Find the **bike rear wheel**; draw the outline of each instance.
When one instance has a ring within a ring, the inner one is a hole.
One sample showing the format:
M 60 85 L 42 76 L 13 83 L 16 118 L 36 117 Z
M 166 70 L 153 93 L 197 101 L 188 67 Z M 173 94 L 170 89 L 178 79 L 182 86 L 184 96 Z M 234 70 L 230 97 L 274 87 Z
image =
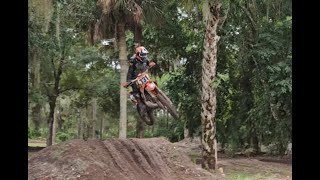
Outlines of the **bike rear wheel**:
M 141 103 L 140 102 L 137 106 L 137 110 L 140 117 L 146 124 L 150 126 L 154 124 L 155 120 L 154 113 L 153 115 L 153 111 L 152 109 L 148 109 L 145 104 Z

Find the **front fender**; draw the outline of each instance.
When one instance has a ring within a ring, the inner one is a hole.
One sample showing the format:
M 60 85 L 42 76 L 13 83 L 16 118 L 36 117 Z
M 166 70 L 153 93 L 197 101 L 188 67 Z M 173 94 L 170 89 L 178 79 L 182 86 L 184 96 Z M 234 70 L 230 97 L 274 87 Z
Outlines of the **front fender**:
M 147 84 L 146 85 L 145 89 L 149 92 L 153 91 L 156 87 L 156 84 L 153 82 Z

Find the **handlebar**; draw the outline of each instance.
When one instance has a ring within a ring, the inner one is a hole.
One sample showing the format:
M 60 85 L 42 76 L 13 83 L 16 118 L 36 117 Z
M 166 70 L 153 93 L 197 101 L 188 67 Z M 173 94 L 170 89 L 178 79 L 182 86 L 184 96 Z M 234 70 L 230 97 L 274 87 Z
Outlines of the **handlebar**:
M 135 80 L 130 80 L 132 81 L 122 83 L 122 86 L 126 88 L 134 83 L 137 79 L 133 79 Z M 149 65 L 144 72 L 145 72 L 149 69 L 156 65 L 156 63 L 152 62 L 150 62 Z M 140 75 L 139 73 L 138 77 Z

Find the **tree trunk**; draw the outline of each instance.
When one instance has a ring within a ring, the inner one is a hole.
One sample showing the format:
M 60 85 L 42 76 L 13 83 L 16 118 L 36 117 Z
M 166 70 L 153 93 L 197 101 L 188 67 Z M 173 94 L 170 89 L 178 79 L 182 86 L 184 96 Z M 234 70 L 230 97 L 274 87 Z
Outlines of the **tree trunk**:
M 217 166 L 218 158 L 217 160 L 218 156 L 217 154 L 218 152 L 218 147 L 217 140 L 215 137 L 214 141 L 214 145 L 215 157 L 215 162 L 216 166 L 215 164 L 216 168 L 219 168 Z
M 136 137 L 139 138 L 143 138 L 144 136 L 144 125 L 142 120 L 138 117 L 136 117 L 137 121 L 136 126 Z
M 78 115 L 78 137 L 77 135 L 78 139 L 81 139 L 81 134 L 82 120 L 81 115 L 81 111 L 78 107 L 77 111 Z
M 206 27 L 204 43 L 204 48 L 202 66 L 202 106 L 201 119 L 203 131 L 202 132 L 202 167 L 206 169 L 216 169 L 216 160 L 215 153 L 214 142 L 216 138 L 216 124 L 215 120 L 216 108 L 216 92 L 211 83 L 215 80 L 216 76 L 217 50 L 217 44 L 219 40 L 219 36 L 217 34 L 217 28 L 219 21 L 219 16 L 220 6 L 218 2 L 210 3 L 206 1 L 207 7 L 209 12 L 205 12 L 202 14 L 206 15 Z
M 40 134 L 39 128 L 40 130 L 41 116 L 41 105 L 39 103 L 35 103 L 37 104 L 32 108 L 32 120 L 35 128 L 35 132 L 38 134 Z
M 89 128 L 91 123 L 90 116 L 91 118 L 89 111 L 90 113 L 89 109 L 88 104 L 86 101 L 85 110 L 85 116 L 84 114 L 85 121 L 83 122 L 86 122 L 82 125 L 84 125 L 83 128 L 83 139 L 86 140 L 90 137 L 89 132 L 90 134 Z
M 30 19 L 33 20 L 32 18 L 35 18 L 35 21 L 40 22 L 42 27 L 42 31 L 46 33 L 48 32 L 50 23 L 53 15 L 53 11 L 54 7 L 52 0 L 29 0 L 28 3 L 28 7 L 29 7 L 31 11 L 29 12 L 30 14 Z
M 53 141 L 53 130 L 54 116 L 54 112 L 56 104 L 56 100 L 57 98 L 56 96 L 49 98 L 49 106 L 50 108 L 48 120 L 48 126 L 49 130 L 46 144 L 48 145 L 46 146 L 51 146 Z
M 166 112 L 166 128 L 169 129 L 169 115 L 168 114 L 170 113 Z
M 242 99 L 241 100 L 242 102 L 240 103 L 245 104 L 241 107 L 241 111 L 237 114 L 239 114 L 239 118 L 243 120 L 248 119 L 248 126 L 249 128 L 249 134 L 246 142 L 252 147 L 250 148 L 254 148 L 252 138 L 254 135 L 253 130 L 254 132 L 255 126 L 255 124 L 252 119 L 249 119 L 248 118 L 249 114 L 247 113 L 252 109 L 254 100 L 253 101 L 252 84 L 251 79 L 253 76 L 252 71 L 253 73 L 253 67 L 249 60 L 244 66 L 243 69 L 243 75 L 240 80 L 241 95 Z M 246 47 L 244 48 L 248 48 L 250 47 Z
M 36 47 L 33 47 L 31 51 L 32 55 L 31 64 L 32 64 L 31 69 L 31 77 L 32 91 L 38 93 L 40 93 L 40 68 L 41 62 L 39 58 L 38 57 L 38 53 L 39 53 Z M 41 112 L 41 107 L 40 102 L 36 101 L 34 106 L 32 108 L 31 117 L 35 127 L 35 131 L 37 134 L 40 133 L 39 130 L 41 119 L 40 110 Z
M 85 118 L 86 118 L 85 114 L 86 114 L 84 109 L 82 107 L 80 117 L 81 121 L 79 122 L 81 122 L 80 127 L 80 139 L 84 139 L 84 136 L 85 132 L 84 134 L 85 130 Z
M 120 64 L 121 68 L 120 75 L 120 82 L 126 82 L 128 66 L 127 61 L 127 48 L 126 43 L 125 26 L 125 22 L 124 24 L 123 21 L 118 23 L 118 36 L 119 56 Z M 120 109 L 119 138 L 124 140 L 127 136 L 126 132 L 127 130 L 127 89 L 121 86 L 120 89 Z
M 56 138 L 57 126 L 59 119 L 59 110 L 57 106 L 56 106 L 54 114 L 53 122 L 52 135 L 52 144 L 55 144 L 56 142 Z
M 140 23 L 136 23 L 135 26 L 134 41 L 138 43 L 141 43 L 143 35 L 142 34 L 142 27 Z
M 54 61 L 53 59 L 56 57 L 52 57 L 52 64 L 53 69 L 54 73 L 54 88 L 50 90 L 47 86 L 47 94 L 48 92 L 50 110 L 48 119 L 48 123 L 49 131 L 47 141 L 47 146 L 51 146 L 52 144 L 53 128 L 54 116 L 54 112 L 56 104 L 56 101 L 60 93 L 59 91 L 59 87 L 62 71 L 63 73 L 63 65 L 65 60 L 64 58 L 63 49 L 60 54 L 58 67 L 56 70 L 55 67 Z M 57 12 L 56 31 L 56 36 L 58 43 L 58 45 L 61 49 L 60 30 L 60 3 L 57 3 Z
M 243 72 L 243 77 L 241 81 L 242 91 L 244 93 L 243 96 L 245 100 L 245 104 L 243 112 L 243 116 L 242 119 L 247 119 L 248 117 L 248 112 L 252 109 L 254 105 L 253 88 L 253 84 L 252 79 L 254 76 L 254 71 L 256 64 L 255 65 L 255 60 L 253 56 L 251 56 L 248 60 L 248 61 L 245 65 Z M 245 14 L 247 18 L 246 18 L 249 23 L 250 27 L 250 31 L 248 31 L 248 35 L 245 38 L 245 43 L 246 41 L 244 48 L 248 51 L 252 51 L 253 49 L 252 44 L 256 43 L 258 39 L 258 28 L 256 20 L 257 18 L 254 13 L 251 13 L 256 11 L 256 6 L 254 5 L 250 7 L 240 6 L 241 8 Z M 250 132 L 249 137 L 250 137 L 248 142 L 253 150 L 254 153 L 259 153 L 260 151 L 259 144 L 259 140 L 256 131 L 256 124 L 254 119 L 249 119 L 249 123 L 250 127 L 249 132 Z M 267 5 L 268 7 L 268 3 L 267 1 Z M 259 74 L 259 70 L 258 68 L 258 72 Z M 252 3 L 255 4 L 255 2 Z
M 62 130 L 63 122 L 61 108 L 61 99 L 59 99 L 57 103 L 56 110 L 57 108 L 56 113 L 57 111 L 56 118 L 56 122 L 55 122 L 57 130 L 58 131 Z
M 187 123 L 185 123 L 184 128 L 184 139 L 185 139 L 190 137 L 189 128 L 187 127 Z
M 96 137 L 96 129 L 97 113 L 97 100 L 95 97 L 92 101 L 92 110 L 93 114 L 92 121 L 92 138 L 95 139 Z
M 100 139 L 102 140 L 103 139 L 103 129 L 104 129 L 104 117 L 106 116 L 104 115 L 101 117 L 101 123 L 100 124 L 101 126 L 100 126 Z M 103 113 L 104 114 L 104 113 Z
M 31 11 L 30 12 L 30 21 L 34 21 L 41 22 L 42 28 L 44 33 L 47 33 L 49 29 L 49 24 L 50 24 L 53 13 L 53 4 L 52 0 L 31 0 L 29 1 L 28 2 L 28 6 Z M 40 77 L 40 65 L 41 61 L 40 60 L 37 56 L 39 52 L 38 53 L 37 48 L 34 48 L 32 60 L 32 79 L 33 91 L 39 91 Z M 35 106 L 32 109 L 32 119 L 35 126 L 35 131 L 39 133 L 39 129 L 41 120 L 41 116 L 40 112 L 41 110 L 41 106 L 38 101 Z M 32 20 L 32 18 L 36 19 Z
M 144 138 L 144 127 L 142 122 L 140 121 L 136 121 L 140 123 L 137 123 L 137 129 L 136 127 L 137 131 L 136 138 Z
M 252 152 L 256 154 L 261 152 L 259 144 L 259 140 L 256 132 L 253 132 L 252 137 L 252 147 L 254 152 Z
M 137 22 L 135 22 L 134 38 L 134 42 L 141 43 L 142 39 L 143 39 L 142 28 L 141 22 L 143 20 L 141 20 Z M 142 5 L 142 0 L 136 0 L 134 1 L 138 4 L 137 5 L 141 7 Z
M 141 43 L 143 37 L 142 30 L 142 26 L 140 22 L 136 22 L 138 23 L 135 23 L 134 40 L 137 43 Z M 137 138 L 143 138 L 144 136 L 144 122 L 139 118 L 141 117 L 138 117 L 136 118 L 137 122 L 136 129 Z M 139 6 L 141 5 L 141 1 L 136 1 L 136 2 Z M 133 49 L 133 53 L 135 50 L 136 49 Z

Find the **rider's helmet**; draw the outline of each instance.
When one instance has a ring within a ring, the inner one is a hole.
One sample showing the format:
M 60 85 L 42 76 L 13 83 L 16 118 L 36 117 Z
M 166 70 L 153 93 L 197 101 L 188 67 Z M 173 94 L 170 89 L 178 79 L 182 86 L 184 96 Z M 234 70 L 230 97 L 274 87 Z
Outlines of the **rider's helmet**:
M 135 43 L 135 48 L 136 46 L 135 51 L 136 57 L 139 61 L 144 62 L 147 57 L 148 53 L 149 53 L 147 49 L 139 43 Z

